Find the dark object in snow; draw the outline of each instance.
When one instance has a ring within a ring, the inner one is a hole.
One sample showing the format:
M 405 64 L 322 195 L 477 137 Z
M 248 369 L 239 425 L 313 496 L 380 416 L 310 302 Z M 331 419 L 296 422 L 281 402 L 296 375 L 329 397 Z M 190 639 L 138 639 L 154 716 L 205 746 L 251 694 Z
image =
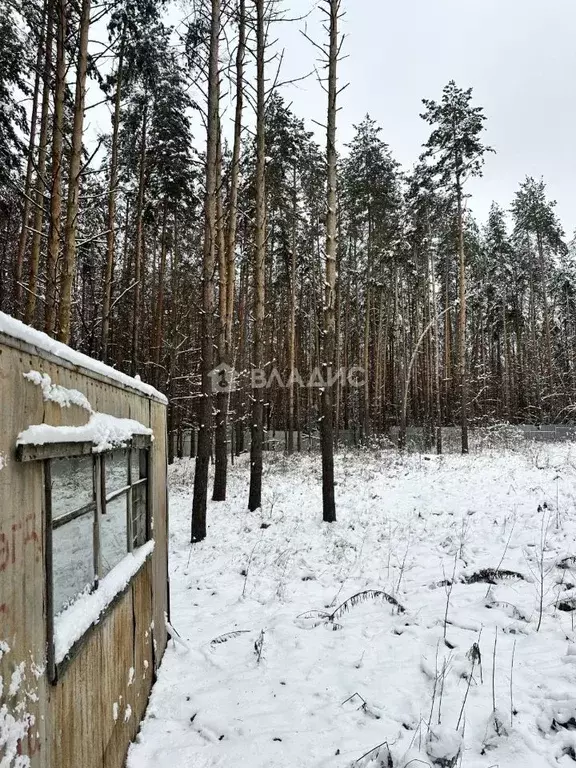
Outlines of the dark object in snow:
M 567 600 L 558 602 L 558 610 L 566 612 L 571 612 L 576 610 L 576 598 L 572 598 Z
M 573 568 L 576 564 L 576 556 L 567 556 L 558 562 L 557 567 L 565 570 Z
M 274 737 L 273 740 L 273 741 L 278 742 L 282 742 L 282 738 L 278 737 Z
M 235 631 L 232 631 L 221 635 L 213 639 L 210 643 L 211 646 L 222 644 L 227 642 L 231 639 L 235 638 L 240 635 L 245 634 L 250 632 L 250 630 L 239 630 Z
M 404 613 L 405 609 L 394 597 L 383 591 L 377 590 L 366 590 L 352 596 L 343 602 L 330 616 L 330 622 L 343 617 L 350 609 L 355 607 L 360 604 L 372 600 L 382 600 L 390 604 L 397 609 L 397 613 Z
M 296 617 L 300 624 L 303 628 L 312 629 L 322 624 L 324 624 L 336 631 L 343 627 L 336 620 L 341 618 L 351 609 L 362 603 L 372 600 L 382 600 L 394 606 L 398 613 L 404 613 L 405 609 L 394 597 L 383 591 L 377 590 L 367 590 L 356 594 L 347 599 L 331 613 L 325 611 L 313 610 L 303 613 Z
M 512 579 L 525 580 L 525 577 L 521 573 L 505 569 L 484 568 L 468 576 L 462 577 L 461 582 L 467 584 L 482 583 L 495 584 L 499 581 L 503 580 Z
M 452 586 L 452 580 L 448 579 L 443 579 L 441 580 L 433 583 L 431 586 L 432 589 L 442 587 L 447 587 Z
M 552 730 L 557 731 L 563 729 L 572 731 L 576 730 L 576 719 L 574 715 L 568 719 L 564 722 L 561 722 L 556 719 L 553 719 L 551 724 Z
M 257 639 L 254 644 L 254 650 L 256 657 L 257 664 L 260 663 L 262 656 L 264 640 L 264 630 L 262 629 Z
M 383 768 L 394 768 L 394 764 L 391 752 L 387 742 L 383 742 L 362 755 L 361 757 L 356 760 L 354 764 L 360 764 L 365 758 L 369 758 L 371 761 L 380 760 L 379 765 Z
M 269 523 L 262 523 L 260 526 L 261 529 L 266 529 L 270 527 L 272 525 Z

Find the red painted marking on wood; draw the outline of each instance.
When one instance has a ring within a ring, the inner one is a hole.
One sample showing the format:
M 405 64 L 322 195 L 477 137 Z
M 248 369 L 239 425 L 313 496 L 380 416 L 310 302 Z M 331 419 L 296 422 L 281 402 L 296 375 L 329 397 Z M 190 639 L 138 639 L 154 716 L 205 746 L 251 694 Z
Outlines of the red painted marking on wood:
M 3 532 L 0 528 L 0 572 L 4 571 L 10 566 L 14 566 L 20 559 L 25 558 L 27 546 L 32 545 L 34 552 L 36 561 L 39 561 L 42 553 L 42 544 L 40 536 L 35 527 L 35 515 L 32 513 L 25 518 L 24 524 L 20 522 L 12 524 L 10 532 Z
M 16 561 L 16 540 L 17 536 L 16 535 L 22 528 L 22 524 L 23 523 L 20 522 L 12 524 L 12 553 L 11 562 L 13 566 Z
M 32 730 L 29 731 L 26 737 L 27 745 L 27 751 L 23 753 L 22 739 L 19 739 L 17 743 L 17 754 L 20 756 L 24 755 L 31 757 L 40 752 L 41 747 L 41 743 L 34 726 L 31 726 Z
M 34 526 L 35 518 L 34 512 L 25 517 L 25 525 L 24 546 L 25 548 L 28 543 L 33 542 L 36 553 L 36 560 L 38 561 L 40 557 L 42 548 L 41 545 L 40 538 Z
M 0 603 L 0 638 L 5 637 L 7 638 L 12 636 L 13 629 L 11 619 L 9 606 L 5 603 Z
M 6 535 L 0 531 L 0 573 L 6 569 L 9 559 L 9 548 L 7 540 Z

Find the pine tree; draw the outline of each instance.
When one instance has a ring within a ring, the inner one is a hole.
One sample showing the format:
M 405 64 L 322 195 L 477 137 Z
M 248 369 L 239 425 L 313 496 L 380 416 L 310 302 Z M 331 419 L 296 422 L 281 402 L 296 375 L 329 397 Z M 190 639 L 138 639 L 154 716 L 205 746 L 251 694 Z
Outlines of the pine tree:
M 70 159 L 68 174 L 68 189 L 64 235 L 64 243 L 60 284 L 60 302 L 58 316 L 58 339 L 65 343 L 69 343 L 71 330 L 72 300 L 72 293 L 77 254 L 77 228 L 79 215 L 82 163 L 83 136 L 87 70 L 88 66 L 88 39 L 90 23 L 91 0 L 82 0 L 78 32 L 76 77 Z
M 546 366 L 545 371 L 549 388 L 553 371 L 552 326 L 551 314 L 547 283 L 548 266 L 550 254 L 561 254 L 567 251 L 563 240 L 564 234 L 554 212 L 555 202 L 546 200 L 546 188 L 543 180 L 537 181 L 528 176 L 516 194 L 512 205 L 515 227 L 515 234 L 529 238 L 527 243 L 530 254 L 534 245 L 538 263 L 538 273 L 542 296 L 543 328 Z
M 210 31 L 210 40 L 208 56 L 208 101 L 206 175 L 204 214 L 204 238 L 202 272 L 201 367 L 202 383 L 201 390 L 202 398 L 199 410 L 200 426 L 198 440 L 198 451 L 195 468 L 191 534 L 191 542 L 198 542 L 206 538 L 206 517 L 209 463 L 212 446 L 213 407 L 212 402 L 212 382 L 210 376 L 213 365 L 213 326 L 212 317 L 214 310 L 214 275 L 217 231 L 218 161 L 219 127 L 219 40 L 221 29 L 221 0 L 211 0 Z
M 336 148 L 337 88 L 337 67 L 341 44 L 338 33 L 338 25 L 340 18 L 340 0 L 326 0 L 325 12 L 328 18 L 329 40 L 327 55 L 328 74 L 327 91 L 328 97 L 326 158 L 327 170 L 326 250 L 324 315 L 323 330 L 323 370 L 324 386 L 322 390 L 322 414 L 321 433 L 323 522 L 336 522 L 336 514 L 334 484 L 334 401 L 332 385 L 329 379 L 336 363 L 336 270 L 337 248 L 337 152 Z
M 232 367 L 233 341 L 232 335 L 235 292 L 235 271 L 238 211 L 238 201 L 244 96 L 244 64 L 246 52 L 246 15 L 245 0 L 237 0 L 235 19 L 238 29 L 237 49 L 235 60 L 235 100 L 234 133 L 232 155 L 230 162 L 230 174 L 229 195 L 227 217 L 223 214 L 222 205 L 223 189 L 219 194 L 220 211 L 219 222 L 219 257 L 218 261 L 219 283 L 219 313 L 218 346 L 219 365 L 223 364 Z M 216 398 L 215 461 L 214 483 L 212 500 L 222 501 L 226 499 L 228 455 L 226 446 L 228 429 L 228 413 L 230 406 L 230 392 L 219 391 Z
M 24 150 L 20 132 L 26 133 L 27 129 L 26 113 L 17 92 L 29 93 L 29 88 L 23 74 L 22 63 L 24 56 L 24 42 L 21 37 L 13 9 L 13 4 L 3 0 L 0 3 L 0 166 L 0 188 L 4 188 L 20 169 Z
M 267 244 L 266 239 L 266 169 L 265 100 L 266 94 L 265 72 L 266 56 L 266 12 L 264 0 L 254 0 L 256 20 L 256 156 L 255 189 L 255 225 L 253 267 L 253 315 L 252 362 L 254 371 L 262 370 L 264 362 L 265 278 Z M 255 385 L 252 392 L 251 444 L 250 459 L 250 480 L 248 510 L 253 511 L 261 507 L 262 498 L 263 444 L 264 421 L 262 389 Z
M 428 162 L 440 186 L 449 189 L 454 196 L 457 213 L 459 270 L 459 287 L 458 291 L 459 305 L 458 337 L 459 347 L 459 373 L 461 401 L 462 453 L 468 453 L 468 428 L 467 411 L 468 405 L 466 355 L 466 264 L 464 234 L 464 186 L 470 177 L 482 175 L 485 152 L 494 151 L 481 142 L 481 135 L 485 128 L 483 109 L 472 105 L 472 89 L 460 90 L 452 80 L 444 89 L 441 103 L 430 100 L 423 100 L 426 111 L 420 116 L 434 128 L 425 146 L 424 157 Z
M 361 421 L 364 439 L 368 438 L 372 432 L 373 378 L 371 346 L 379 313 L 379 304 L 383 296 L 381 289 L 385 276 L 394 282 L 395 270 L 391 256 L 395 249 L 400 232 L 399 219 L 401 204 L 400 182 L 397 163 L 393 158 L 387 144 L 380 137 L 381 129 L 368 115 L 356 128 L 356 134 L 349 146 L 349 154 L 343 164 L 343 195 L 349 221 L 348 232 L 355 270 L 363 269 L 363 306 L 357 306 L 357 322 L 363 324 L 356 329 L 361 336 L 361 360 L 365 375 L 365 384 L 362 392 Z

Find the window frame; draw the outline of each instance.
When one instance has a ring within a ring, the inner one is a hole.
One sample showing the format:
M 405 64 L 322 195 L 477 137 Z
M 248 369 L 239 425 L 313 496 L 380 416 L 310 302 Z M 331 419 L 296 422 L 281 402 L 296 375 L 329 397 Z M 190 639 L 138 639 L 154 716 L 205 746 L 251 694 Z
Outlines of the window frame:
M 101 551 L 100 522 L 101 516 L 106 514 L 106 504 L 122 496 L 126 496 L 126 556 L 152 539 L 152 440 L 150 435 L 134 435 L 130 441 L 106 450 L 95 452 L 92 442 L 74 442 L 48 443 L 43 445 L 19 444 L 16 450 L 16 459 L 21 462 L 39 461 L 42 465 L 43 484 L 45 592 L 47 647 L 47 671 L 50 682 L 54 684 L 97 624 L 92 624 L 75 643 L 61 662 L 56 665 L 54 635 L 55 626 L 54 601 L 54 578 L 53 531 L 86 514 L 93 513 L 92 560 L 93 578 L 90 592 L 97 591 L 101 577 Z M 54 526 L 52 498 L 52 460 L 79 458 L 92 455 L 92 465 L 93 501 L 60 516 Z M 121 451 L 127 451 L 127 485 L 106 494 L 106 457 Z M 145 538 L 144 543 L 135 547 L 133 533 L 133 489 L 146 485 L 145 516 Z M 145 475 L 132 481 L 132 458 L 134 450 L 145 451 Z M 112 609 L 118 600 L 131 585 L 135 577 L 133 576 L 124 589 L 119 592 L 106 608 L 100 618 Z

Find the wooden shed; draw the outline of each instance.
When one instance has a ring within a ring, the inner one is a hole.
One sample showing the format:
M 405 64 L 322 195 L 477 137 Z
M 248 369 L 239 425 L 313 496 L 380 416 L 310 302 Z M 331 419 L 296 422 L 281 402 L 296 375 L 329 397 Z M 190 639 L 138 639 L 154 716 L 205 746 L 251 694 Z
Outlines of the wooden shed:
M 0 313 L 0 765 L 16 768 L 121 768 L 144 713 L 154 677 L 166 645 L 166 615 L 168 608 L 166 446 L 166 400 L 159 392 Z

